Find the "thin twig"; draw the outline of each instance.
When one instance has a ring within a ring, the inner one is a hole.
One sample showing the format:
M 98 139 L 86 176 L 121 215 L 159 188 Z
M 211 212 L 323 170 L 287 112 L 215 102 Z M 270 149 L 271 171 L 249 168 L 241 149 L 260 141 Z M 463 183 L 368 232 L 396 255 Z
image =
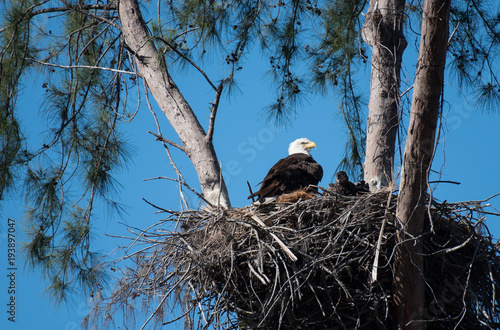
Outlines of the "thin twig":
M 81 65 L 62 65 L 45 62 L 40 61 L 32 58 L 28 58 L 26 59 L 36 63 L 47 66 L 60 68 L 67 69 L 87 69 L 100 70 L 113 72 L 132 75 L 137 75 L 135 72 L 122 70 L 114 69 L 106 67 L 91 66 Z
M 248 180 L 247 181 L 246 180 L 249 191 L 250 196 L 252 196 L 252 203 L 256 202 L 255 201 L 254 195 L 253 197 L 252 194 L 253 196 L 252 188 Z
M 185 182 L 184 178 L 180 170 L 175 163 L 168 147 L 166 143 L 178 148 L 182 151 L 186 153 L 185 150 L 178 145 L 171 141 L 163 138 L 158 119 L 150 103 L 147 83 L 145 80 L 144 84 L 144 88 L 147 102 L 150 112 L 153 116 L 157 130 L 158 134 L 148 131 L 149 133 L 154 135 L 161 140 L 170 162 L 170 164 L 176 173 L 178 182 Z M 179 185 L 179 195 L 181 199 L 181 206 L 186 209 L 188 208 L 188 204 L 186 200 L 182 189 L 182 185 Z
M 411 86 L 404 91 L 399 97 L 400 98 L 401 98 L 406 94 L 413 89 L 414 85 Z
M 201 199 L 211 207 L 215 208 L 215 206 L 205 199 L 205 197 L 187 184 L 187 183 L 183 181 L 179 181 L 178 179 L 171 178 L 169 177 L 160 176 L 156 177 L 147 179 L 143 179 L 143 181 L 148 181 L 158 179 L 164 179 L 174 181 L 179 183 L 190 190 L 191 191 L 197 196 Z
M 147 133 L 154 135 L 158 141 L 161 141 L 166 143 L 184 152 L 186 152 L 183 146 L 180 145 L 172 141 L 167 139 L 160 135 L 150 131 L 147 131 Z
M 214 132 L 215 120 L 219 104 L 220 99 L 223 89 L 224 84 L 224 80 L 222 81 L 221 81 L 216 91 L 214 103 L 213 101 L 212 105 L 211 114 L 210 116 L 209 125 L 206 137 L 208 142 L 212 143 L 213 136 Z

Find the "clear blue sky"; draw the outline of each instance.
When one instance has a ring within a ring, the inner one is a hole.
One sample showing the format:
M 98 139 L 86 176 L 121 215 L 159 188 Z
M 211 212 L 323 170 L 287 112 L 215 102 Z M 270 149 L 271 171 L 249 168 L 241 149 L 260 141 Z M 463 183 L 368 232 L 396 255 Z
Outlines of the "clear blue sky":
M 248 190 L 246 181 L 257 184 L 277 160 L 286 156 L 289 143 L 297 138 L 306 137 L 317 143 L 317 149 L 312 151 L 313 156 L 323 167 L 326 173 L 319 185 L 326 186 L 331 181 L 344 150 L 346 131 L 340 119 L 336 116 L 337 106 L 335 95 L 331 93 L 325 97 L 312 96 L 299 108 L 291 125 L 285 129 L 278 129 L 261 119 L 262 109 L 271 103 L 274 97 L 270 81 L 263 78 L 266 62 L 256 56 L 250 56 L 238 78 L 241 93 L 222 99 L 217 118 L 214 142 L 219 159 L 222 163 L 233 206 L 238 207 L 247 205 Z M 441 172 L 441 180 L 459 181 L 462 185 L 440 184 L 433 195 L 440 200 L 456 201 L 484 199 L 500 191 L 498 184 L 500 180 L 500 113 L 486 114 L 473 110 L 473 100 L 459 93 L 448 83 L 445 96 L 448 102 L 443 118 L 443 136 L 437 151 L 433 169 Z M 125 225 L 144 228 L 161 219 L 161 215 L 154 214 L 155 210 L 142 201 L 142 197 L 165 208 L 180 209 L 178 190 L 174 182 L 164 180 L 142 181 L 148 178 L 174 175 L 162 146 L 147 131 L 156 131 L 154 121 L 144 103 L 136 119 L 120 128 L 135 150 L 130 164 L 116 176 L 122 187 L 114 199 L 125 205 L 127 213 L 123 219 L 107 211 L 104 205 L 98 206 L 95 230 L 97 247 L 105 254 L 124 242 L 105 236 L 105 234 L 126 234 Z M 0 277 L 0 302 L 3 307 L 0 319 L 0 329 L 77 329 L 88 311 L 87 302 L 89 297 L 75 297 L 74 303 L 68 306 L 54 306 L 43 293 L 46 284 L 37 272 L 29 273 L 25 270 L 22 258 L 18 255 L 16 261 L 17 270 L 16 287 L 17 291 L 16 324 L 7 322 L 6 310 L 8 281 L 5 271 L 7 246 L 6 233 L 8 217 L 16 220 L 16 244 L 19 249 L 23 240 L 23 223 L 22 212 L 25 202 L 16 195 L 11 195 L 2 203 L 1 216 L 0 258 L 2 273 Z M 19 115 L 23 128 L 31 141 L 42 141 L 39 113 L 43 79 L 37 79 L 33 76 L 25 80 L 25 88 L 19 98 Z M 209 104 L 214 98 L 213 92 L 195 71 L 175 75 L 179 85 L 204 125 L 208 122 Z M 196 176 L 190 162 L 180 152 L 173 150 L 174 159 L 190 185 L 199 190 Z M 165 137 L 176 140 L 173 132 L 153 101 Z M 368 101 L 368 69 L 361 68 L 358 76 Z M 416 55 L 409 53 L 405 57 L 405 68 L 411 81 Z M 489 218 L 488 225 L 497 239 L 500 235 L 500 218 Z M 216 74 L 225 65 L 206 68 L 216 81 L 220 76 Z M 500 198 L 492 199 L 490 203 L 500 209 Z M 133 96 L 129 101 L 130 107 L 135 108 Z M 138 329 L 143 319 L 137 319 Z M 199 207 L 194 199 L 191 206 Z

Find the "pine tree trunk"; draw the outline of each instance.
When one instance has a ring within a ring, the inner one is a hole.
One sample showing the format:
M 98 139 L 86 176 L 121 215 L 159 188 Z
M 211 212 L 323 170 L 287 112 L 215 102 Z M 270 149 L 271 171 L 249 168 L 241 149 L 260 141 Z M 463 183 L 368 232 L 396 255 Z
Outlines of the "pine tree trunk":
M 407 44 L 402 31 L 404 17 L 403 13 L 405 4 L 405 0 L 371 0 L 363 29 L 363 38 L 372 48 L 370 97 L 368 106 L 369 110 L 367 121 L 366 152 L 364 167 L 364 180 L 369 184 L 371 192 L 375 192 L 382 187 L 387 186 L 392 182 L 395 150 L 395 143 L 399 122 L 399 106 L 400 72 L 403 52 Z
M 418 238 L 423 231 L 428 175 L 432 161 L 436 129 L 440 105 L 440 100 L 443 81 L 447 47 L 449 15 L 451 0 L 426 0 L 424 5 L 420 49 L 414 86 L 407 140 L 405 148 L 396 215 L 401 227 L 397 236 L 398 244 L 395 251 L 393 296 L 394 300 L 394 319 L 397 329 L 424 329 L 424 323 L 418 321 L 425 319 L 425 291 L 422 241 Z
M 137 0 L 118 0 L 118 11 L 124 37 L 127 45 L 134 53 L 139 73 L 144 80 L 159 106 L 173 127 L 182 143 L 185 152 L 192 162 L 198 175 L 204 196 L 212 205 L 230 206 L 229 196 L 224 182 L 221 175 L 221 171 L 213 145 L 191 108 L 170 76 L 163 57 L 155 48 L 142 17 L 139 5 Z

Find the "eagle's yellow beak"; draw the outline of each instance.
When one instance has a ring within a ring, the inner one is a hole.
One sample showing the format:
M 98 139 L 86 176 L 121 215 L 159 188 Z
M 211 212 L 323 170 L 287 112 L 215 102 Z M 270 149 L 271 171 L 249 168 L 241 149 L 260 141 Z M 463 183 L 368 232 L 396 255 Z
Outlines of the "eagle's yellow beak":
M 308 142 L 306 145 L 305 143 L 305 148 L 309 149 L 314 148 L 316 148 L 316 144 L 313 142 L 312 141 Z

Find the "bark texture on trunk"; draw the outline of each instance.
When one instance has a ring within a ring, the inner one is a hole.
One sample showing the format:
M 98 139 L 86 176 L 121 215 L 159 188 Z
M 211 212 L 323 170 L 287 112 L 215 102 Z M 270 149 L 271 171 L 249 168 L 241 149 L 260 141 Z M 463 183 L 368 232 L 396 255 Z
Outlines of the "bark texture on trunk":
M 363 39 L 372 47 L 370 91 L 370 95 L 368 107 L 369 111 L 367 121 L 366 152 L 364 167 L 364 180 L 369 184 L 371 192 L 376 192 L 381 188 L 387 186 L 392 182 L 395 150 L 395 143 L 399 122 L 399 106 L 400 72 L 403 52 L 407 44 L 402 31 L 403 27 L 405 0 L 371 0 L 363 29 Z
M 230 207 L 229 195 L 221 175 L 221 171 L 213 145 L 202 127 L 193 111 L 170 76 L 163 57 L 156 49 L 147 30 L 146 25 L 141 15 L 138 0 L 118 0 L 118 12 L 125 41 L 128 46 L 134 53 L 139 73 L 146 83 L 153 96 L 178 135 L 183 145 L 184 150 L 192 162 L 198 175 L 204 196 L 211 204 Z
M 422 32 L 410 116 L 410 121 L 404 155 L 396 214 L 398 220 L 401 227 L 397 236 L 398 244 L 395 251 L 393 296 L 394 300 L 394 319 L 397 329 L 425 329 L 425 324 L 420 321 L 425 319 L 425 292 L 423 254 L 422 243 L 419 237 L 423 231 L 428 175 L 432 161 L 443 80 L 447 48 L 449 15 L 451 0 L 425 0 L 422 22 Z

